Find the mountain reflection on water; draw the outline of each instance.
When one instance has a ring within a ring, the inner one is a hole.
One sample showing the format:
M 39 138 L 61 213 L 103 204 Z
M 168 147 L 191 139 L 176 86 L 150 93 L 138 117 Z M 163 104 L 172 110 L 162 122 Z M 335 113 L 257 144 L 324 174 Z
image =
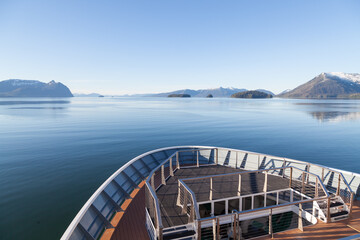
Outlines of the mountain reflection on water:
M 301 107 L 303 106 L 312 117 L 322 122 L 332 122 L 351 121 L 355 121 L 360 119 L 360 101 L 354 100 L 322 100 L 321 102 L 317 102 L 317 100 L 312 100 L 315 102 L 298 102 L 294 104 Z M 303 100 L 306 101 L 312 101 L 310 100 Z
M 333 111 L 331 112 L 310 112 L 310 115 L 315 118 L 319 120 L 321 122 L 333 122 L 350 121 L 354 121 L 360 119 L 360 112 L 345 112 L 337 111 Z

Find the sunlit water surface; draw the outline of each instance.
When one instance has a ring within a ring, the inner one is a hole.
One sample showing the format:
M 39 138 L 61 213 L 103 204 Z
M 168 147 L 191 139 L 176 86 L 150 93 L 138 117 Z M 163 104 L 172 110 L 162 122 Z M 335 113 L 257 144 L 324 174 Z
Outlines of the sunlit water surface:
M 73 218 L 92 193 L 115 171 L 132 158 L 147 151 L 167 146 L 184 145 L 196 145 L 219 146 L 248 150 L 307 161 L 360 173 L 360 101 L 352 100 L 291 100 L 275 99 L 255 100 L 233 99 L 215 99 L 123 98 L 82 98 L 60 99 L 9 99 L 0 99 L 0 239 L 59 239 Z

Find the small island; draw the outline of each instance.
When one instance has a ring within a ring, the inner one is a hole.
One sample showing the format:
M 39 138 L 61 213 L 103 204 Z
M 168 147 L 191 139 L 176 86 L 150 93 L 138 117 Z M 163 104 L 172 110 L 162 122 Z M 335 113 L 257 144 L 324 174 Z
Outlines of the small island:
M 188 94 L 171 94 L 167 96 L 170 97 L 183 98 L 187 98 L 192 97 Z
M 211 94 L 209 94 L 205 97 L 208 98 L 213 98 L 213 95 Z
M 239 92 L 231 95 L 231 98 L 271 98 L 274 97 L 270 94 L 264 93 L 265 92 L 255 91 L 246 91 L 242 92 Z

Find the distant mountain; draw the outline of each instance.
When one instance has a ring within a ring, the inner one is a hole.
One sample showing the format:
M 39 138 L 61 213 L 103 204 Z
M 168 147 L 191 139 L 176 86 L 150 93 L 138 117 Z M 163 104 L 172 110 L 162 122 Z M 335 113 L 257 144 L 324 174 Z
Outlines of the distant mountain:
M 74 97 L 99 97 L 103 96 L 103 95 L 96 93 L 85 94 L 79 93 L 74 93 L 74 95 L 73 93 Z
M 207 96 L 211 95 L 214 97 L 229 97 L 233 94 L 240 92 L 248 91 L 246 90 L 248 89 L 229 88 L 225 88 L 219 87 L 221 88 L 207 89 L 202 89 L 198 90 L 186 89 L 163 93 L 153 94 L 149 94 L 133 95 L 136 96 L 145 96 L 150 97 L 148 96 L 155 97 L 167 97 L 168 95 L 175 94 L 187 94 L 191 96 L 192 97 L 202 97 L 206 98 Z M 258 91 L 264 92 L 273 95 L 275 95 L 271 92 L 266 90 L 260 89 Z
M 271 95 L 271 96 L 275 96 L 276 95 L 272 92 L 268 90 L 262 89 L 256 89 L 255 91 L 261 92 Z
M 239 92 L 231 95 L 231 98 L 271 98 L 274 96 L 272 95 L 264 92 L 258 91 L 245 91 L 243 92 Z
M 279 95 L 287 93 L 291 91 L 293 89 L 287 89 L 278 94 Z
M 59 82 L 56 82 L 53 80 L 48 83 L 44 83 L 36 80 L 26 80 L 14 79 L 5 80 L 0 82 L 0 97 L 74 97 L 68 87 Z
M 291 98 L 352 98 L 356 98 L 357 94 L 360 93 L 360 74 L 354 73 L 329 72 L 331 73 L 322 73 L 306 83 L 290 91 L 283 93 L 279 94 L 278 97 Z

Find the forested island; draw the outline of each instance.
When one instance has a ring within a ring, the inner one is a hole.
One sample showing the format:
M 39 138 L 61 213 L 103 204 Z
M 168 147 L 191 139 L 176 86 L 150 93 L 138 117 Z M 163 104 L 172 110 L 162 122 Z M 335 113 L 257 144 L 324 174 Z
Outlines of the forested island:
M 189 98 L 192 96 L 188 94 L 171 94 L 169 95 L 168 96 L 168 97 L 181 98 Z
M 274 97 L 270 94 L 264 93 L 265 92 L 255 91 L 246 91 L 242 92 L 239 92 L 231 95 L 231 98 L 271 98 Z

